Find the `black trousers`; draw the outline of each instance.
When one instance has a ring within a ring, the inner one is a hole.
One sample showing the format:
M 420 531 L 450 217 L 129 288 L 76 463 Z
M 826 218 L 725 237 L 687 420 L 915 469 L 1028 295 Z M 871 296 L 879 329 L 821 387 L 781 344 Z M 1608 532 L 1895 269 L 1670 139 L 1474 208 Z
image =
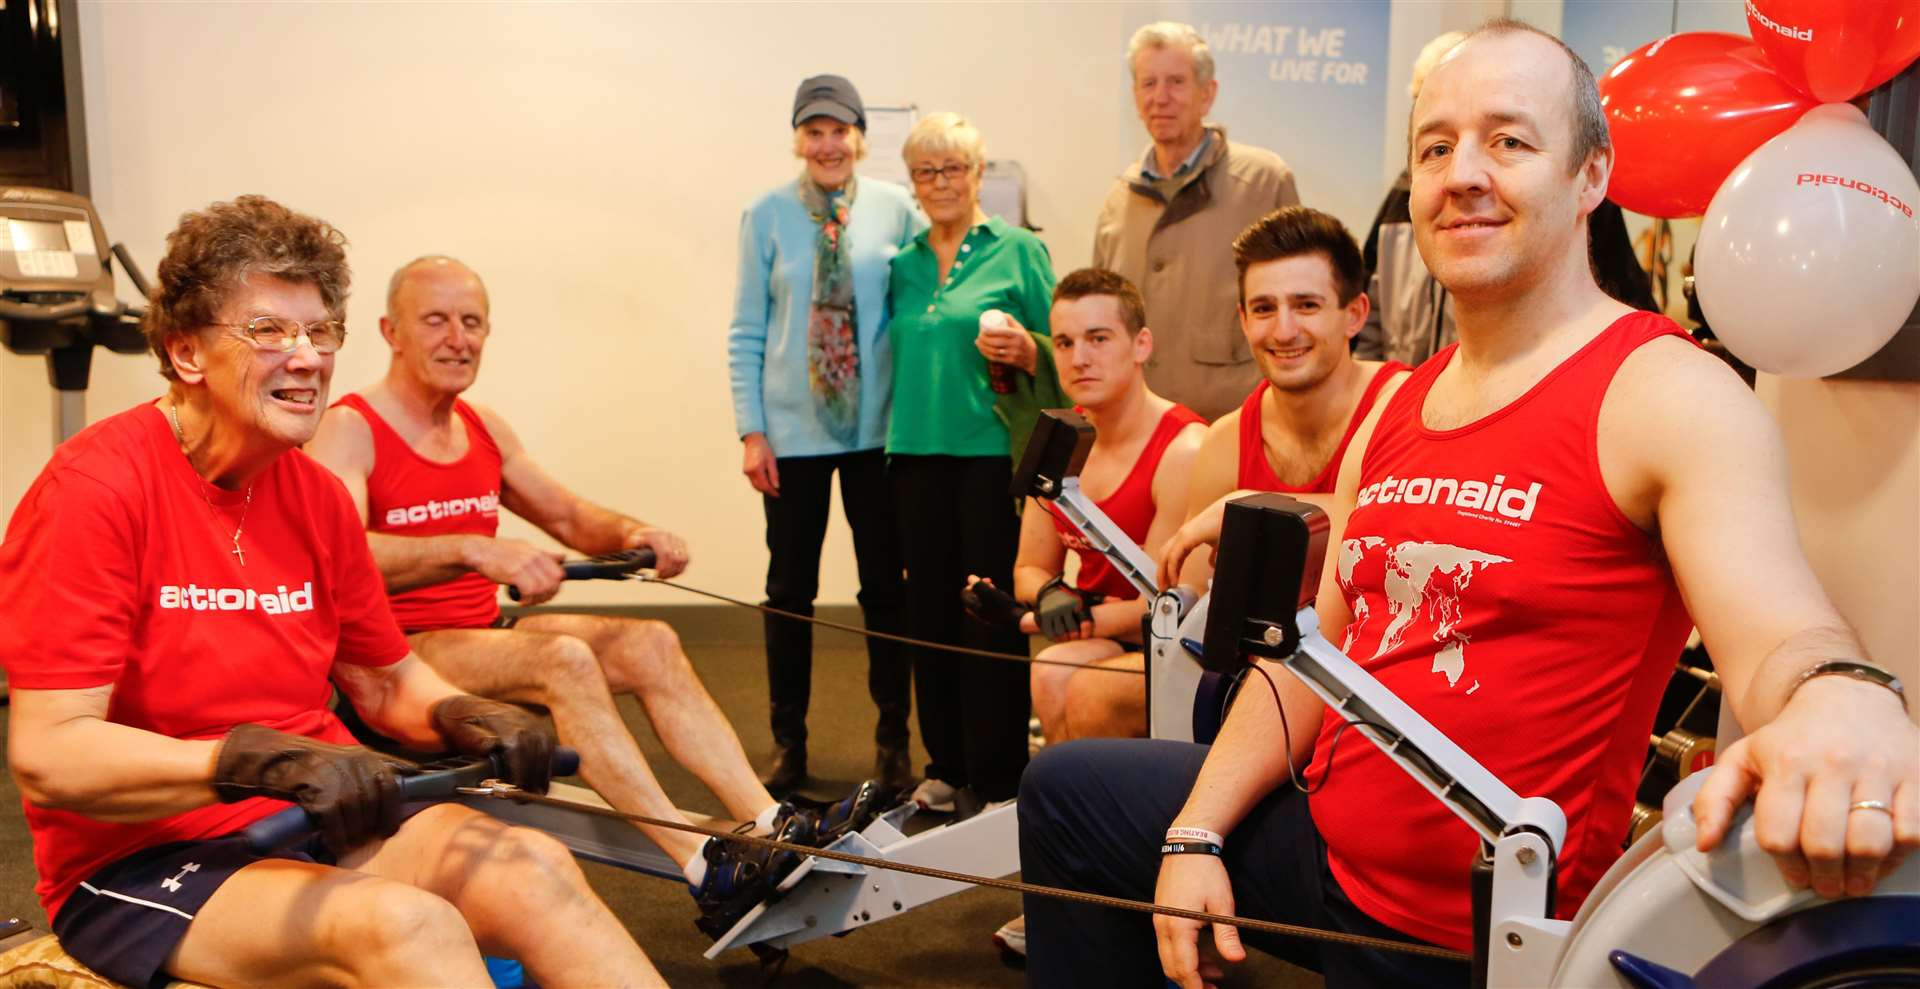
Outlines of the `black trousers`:
M 1145 901 L 1153 900 L 1166 828 L 1186 801 L 1209 748 L 1197 744 L 1151 739 L 1083 739 L 1043 749 L 1026 773 L 1019 792 L 1020 856 L 1024 881 Z M 1308 811 L 1308 798 L 1286 786 L 1259 802 L 1227 838 L 1223 860 L 1232 879 L 1236 915 L 1407 942 L 1416 940 L 1370 918 L 1348 899 L 1328 869 L 1326 850 Z M 1150 915 L 1030 895 L 1026 897 L 1029 985 L 1040 987 L 1090 986 L 1159 989 L 1165 986 Z M 1471 976 L 1464 963 L 1242 931 L 1243 943 L 1324 974 L 1328 989 L 1466 986 Z
M 769 607 L 812 616 L 818 589 L 821 552 L 828 523 L 833 475 L 839 473 L 842 507 L 852 532 L 860 588 L 857 595 L 867 628 L 895 634 L 906 634 L 906 601 L 898 534 L 882 450 L 777 459 L 781 497 L 763 497 L 769 557 L 766 592 Z M 764 620 L 772 733 L 777 745 L 804 749 L 807 739 L 806 716 L 810 701 L 813 625 L 769 614 Z M 884 746 L 905 746 L 909 739 L 911 666 L 904 646 L 868 637 L 868 691 L 879 712 L 874 739 Z
M 888 462 L 908 576 L 908 620 L 915 638 L 1027 656 L 1028 640 L 1017 633 L 992 630 L 965 617 L 959 597 L 970 574 L 990 578 L 1001 588 L 1010 590 L 1020 524 L 1010 492 L 1011 458 L 894 455 Z M 931 759 L 926 775 L 956 786 L 970 785 L 985 802 L 1014 797 L 1027 759 L 1027 724 L 1030 712 L 1029 667 L 1023 664 L 917 648 L 914 652 L 914 683 L 922 736 Z

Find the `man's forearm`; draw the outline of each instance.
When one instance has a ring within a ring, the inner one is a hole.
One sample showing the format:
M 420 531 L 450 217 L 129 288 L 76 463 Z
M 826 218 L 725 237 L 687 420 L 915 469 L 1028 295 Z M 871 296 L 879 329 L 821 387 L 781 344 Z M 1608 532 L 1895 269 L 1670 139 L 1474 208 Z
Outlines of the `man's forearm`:
M 431 536 L 399 536 L 383 533 L 368 533 L 370 550 L 390 594 L 445 582 L 476 570 L 471 556 L 479 544 L 489 537 L 470 534 Z
M 1015 566 L 1014 573 L 1014 586 L 1010 591 L 1016 599 L 1029 603 L 1033 602 L 1043 587 L 1057 575 L 1057 571 L 1037 566 Z
M 1173 821 L 1175 825 L 1204 828 L 1224 835 L 1230 832 L 1254 805 L 1292 777 L 1283 737 L 1291 741 L 1294 763 L 1305 768 L 1319 729 L 1324 705 L 1279 664 L 1259 661 L 1272 677 L 1286 706 L 1285 731 L 1280 713 L 1259 672 L 1249 672 L 1212 747 L 1185 805 Z
M 1744 685 L 1730 682 L 1728 694 L 1742 728 L 1749 732 L 1777 717 L 1797 692 L 1803 675 L 1819 663 L 1830 661 L 1870 662 L 1857 635 L 1844 626 L 1830 626 L 1805 630 L 1790 637 L 1773 650 L 1758 666 Z M 1863 683 L 1862 686 L 1885 693 L 1890 700 L 1898 700 L 1890 691 Z M 1808 683 L 1827 680 L 1822 677 Z
M 585 501 L 581 499 L 572 515 L 548 529 L 549 534 L 562 543 L 583 554 L 594 555 L 616 552 L 629 548 L 633 533 L 651 527 L 639 520 Z
M 433 705 L 442 699 L 461 693 L 416 655 L 410 655 L 390 668 L 370 668 L 338 663 L 334 669 L 334 678 L 367 724 L 384 734 L 420 751 L 436 751 L 445 744 L 432 726 L 430 712 Z

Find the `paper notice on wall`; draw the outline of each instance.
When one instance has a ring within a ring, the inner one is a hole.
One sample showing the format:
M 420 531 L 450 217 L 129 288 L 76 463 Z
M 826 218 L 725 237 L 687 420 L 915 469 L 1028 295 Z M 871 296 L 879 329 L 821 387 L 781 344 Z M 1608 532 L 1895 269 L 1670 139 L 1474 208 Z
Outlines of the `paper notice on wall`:
M 906 187 L 911 185 L 902 154 L 907 135 L 918 119 L 917 105 L 909 104 L 903 106 L 867 107 L 867 156 L 858 169 L 862 175 L 898 183 Z

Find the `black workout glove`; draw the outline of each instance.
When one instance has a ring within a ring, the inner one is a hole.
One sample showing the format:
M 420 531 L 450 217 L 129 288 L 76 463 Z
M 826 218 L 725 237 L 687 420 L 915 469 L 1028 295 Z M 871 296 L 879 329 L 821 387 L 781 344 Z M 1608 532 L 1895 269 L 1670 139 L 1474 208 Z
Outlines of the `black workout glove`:
M 1042 634 L 1057 641 L 1079 633 L 1082 622 L 1090 620 L 1090 608 L 1104 600 L 1104 596 L 1096 592 L 1083 591 L 1066 583 L 1061 576 L 1056 576 L 1042 587 L 1037 597 L 1034 612 L 1037 626 Z
M 1032 609 L 987 580 L 981 580 L 962 590 L 961 599 L 966 613 L 975 620 L 992 628 L 1018 634 L 1020 619 Z
M 438 701 L 430 710 L 430 724 L 455 752 L 472 757 L 496 757 L 496 764 L 505 775 L 505 781 L 523 790 L 543 794 L 548 790 L 555 739 L 542 722 L 529 712 L 515 705 L 461 693 Z
M 223 803 L 259 796 L 294 801 L 310 815 L 327 846 L 337 857 L 371 840 L 393 836 L 400 823 L 401 803 L 394 761 L 362 747 L 336 745 L 250 723 L 237 725 L 226 734 L 217 751 L 213 788 Z

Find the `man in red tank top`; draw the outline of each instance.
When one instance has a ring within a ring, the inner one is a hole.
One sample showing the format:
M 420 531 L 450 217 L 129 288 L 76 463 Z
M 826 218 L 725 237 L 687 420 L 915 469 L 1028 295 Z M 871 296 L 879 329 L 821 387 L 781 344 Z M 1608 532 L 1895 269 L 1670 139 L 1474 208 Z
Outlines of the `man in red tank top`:
M 308 451 L 341 477 L 367 524 L 368 540 L 413 649 L 449 681 L 479 695 L 542 705 L 550 711 L 563 741 L 581 751 L 581 776 L 613 806 L 625 812 L 678 821 L 687 819 L 664 793 L 613 702 L 612 692 L 637 695 L 664 745 L 721 800 L 729 815 L 767 830 L 790 829 L 794 812 L 773 798 L 755 775 L 732 728 L 697 677 L 671 627 L 659 621 L 545 612 L 502 623 L 496 597 L 500 584 L 516 587 L 527 605 L 544 602 L 560 588 L 560 554 L 496 534 L 500 508 L 509 509 L 579 553 L 591 555 L 644 547 L 654 550 L 661 576 L 674 576 L 688 565 L 687 548 L 675 534 L 586 501 L 542 469 L 499 414 L 458 397 L 475 382 L 491 327 L 487 291 L 476 273 L 451 258 L 425 256 L 394 274 L 380 328 L 393 353 L 383 381 L 329 409 Z M 680 864 L 705 909 L 746 847 L 712 841 L 687 832 L 641 825 L 647 836 Z
M 1711 649 L 1727 700 L 1747 736 L 1727 748 L 1693 804 L 1704 850 L 1723 840 L 1734 810 L 1754 795 L 1757 843 L 1776 857 L 1787 881 L 1825 896 L 1860 895 L 1920 844 L 1920 735 L 1896 682 L 1876 666 L 1819 585 L 1797 541 L 1779 439 L 1765 409 L 1731 371 L 1660 318 L 1630 311 L 1597 288 L 1589 264 L 1584 223 L 1605 192 L 1613 158 L 1593 77 L 1563 43 L 1519 22 L 1495 21 L 1464 40 L 1431 73 L 1411 113 L 1411 219 L 1424 262 L 1456 300 L 1460 343 L 1428 362 L 1361 426 L 1327 511 L 1340 541 L 1315 608 L 1357 661 L 1518 792 L 1553 798 L 1569 815 L 1555 904 L 1562 917 L 1576 910 L 1620 842 L 1658 691 L 1692 622 Z M 1238 898 L 1258 915 L 1325 928 L 1471 948 L 1467 904 L 1472 833 L 1366 743 L 1328 752 L 1321 702 L 1293 677 L 1275 673 L 1280 703 L 1237 703 L 1210 751 L 1172 743 L 1091 740 L 1040 754 L 1021 788 L 1022 864 L 1027 881 L 1133 895 L 1149 887 L 1161 904 L 1228 913 Z M 1201 986 L 1200 924 L 1158 916 L 1151 926 L 1106 910 L 1029 901 L 1029 978 L 1036 984 L 1157 985 L 1154 963 L 1183 987 Z M 1325 972 L 1328 986 L 1466 983 L 1465 966 L 1336 946 L 1278 949 Z M 1224 855 L 1152 854 L 1165 826 L 1226 834 Z M 1220 959 L 1245 957 L 1237 931 L 1211 931 Z M 1091 867 L 1074 849 L 1102 850 Z
M 1056 285 L 1051 312 L 1055 366 L 1063 389 L 1096 429 L 1095 441 L 1079 476 L 1082 492 L 1141 547 L 1151 554 L 1182 519 L 1190 469 L 1205 422 L 1198 414 L 1149 390 L 1143 369 L 1155 346 L 1140 294 L 1124 277 L 1105 269 L 1087 268 L 1071 273 Z M 1044 661 L 1141 671 L 1140 630 L 1147 603 L 1133 586 L 1049 504 L 1030 498 L 1026 504 L 1014 572 L 1016 599 L 1036 605 L 1019 619 L 1022 633 L 1047 635 L 1057 643 L 1038 654 Z M 1031 681 L 1033 707 L 1050 744 L 1074 737 L 1141 735 L 1145 729 L 1144 687 L 1140 676 L 1036 664 Z M 1079 570 L 1071 585 L 1063 581 L 1068 550 L 1079 556 Z
M 1380 397 L 1397 387 L 1407 368 L 1399 363 L 1354 360 L 1349 343 L 1365 324 L 1371 302 L 1364 292 L 1366 277 L 1361 252 L 1346 228 L 1333 216 L 1307 207 L 1287 207 L 1270 213 L 1242 231 L 1233 244 L 1240 282 L 1239 321 L 1264 378 L 1241 405 L 1209 426 L 1194 467 L 1186 522 L 1161 548 L 1163 587 L 1177 576 L 1181 583 L 1203 588 L 1211 574 L 1211 553 L 1191 557 L 1198 545 L 1216 543 L 1225 502 L 1249 491 L 1285 491 L 1319 504 L 1330 492 L 1354 433 Z

